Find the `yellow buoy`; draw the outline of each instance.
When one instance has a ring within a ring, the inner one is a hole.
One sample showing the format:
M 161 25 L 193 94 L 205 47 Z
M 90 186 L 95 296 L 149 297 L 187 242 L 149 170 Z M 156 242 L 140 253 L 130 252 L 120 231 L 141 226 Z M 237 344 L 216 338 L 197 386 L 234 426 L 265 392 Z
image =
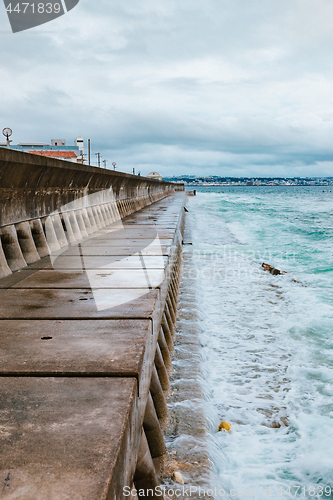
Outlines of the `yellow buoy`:
M 220 431 L 225 430 L 229 432 L 231 431 L 231 424 L 227 422 L 224 422 L 223 420 L 219 426 L 218 430 Z

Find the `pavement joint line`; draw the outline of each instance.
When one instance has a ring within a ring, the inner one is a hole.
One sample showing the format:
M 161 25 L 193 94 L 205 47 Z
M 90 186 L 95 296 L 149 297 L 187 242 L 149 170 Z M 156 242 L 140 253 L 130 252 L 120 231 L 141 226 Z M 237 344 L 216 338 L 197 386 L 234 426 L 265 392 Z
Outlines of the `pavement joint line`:
M 88 321 L 86 320 L 93 321 L 141 321 L 148 320 L 153 321 L 153 316 L 137 317 L 123 317 L 119 316 L 105 317 L 99 318 L 101 317 L 91 317 L 85 316 L 83 317 L 43 317 L 41 321 Z M 0 320 L 11 321 L 38 321 L 38 319 L 29 317 L 25 317 L 7 318 L 4 317 Z
M 21 378 L 25 377 L 32 378 L 96 378 L 134 378 L 139 381 L 139 374 L 134 372 L 126 374 L 127 373 L 104 372 L 106 373 L 98 372 L 91 372 L 87 373 L 81 372 L 57 372 L 52 373 L 48 372 L 28 372 L 24 373 L 20 372 L 10 372 L 6 373 L 1 373 L 0 378 L 16 377 Z

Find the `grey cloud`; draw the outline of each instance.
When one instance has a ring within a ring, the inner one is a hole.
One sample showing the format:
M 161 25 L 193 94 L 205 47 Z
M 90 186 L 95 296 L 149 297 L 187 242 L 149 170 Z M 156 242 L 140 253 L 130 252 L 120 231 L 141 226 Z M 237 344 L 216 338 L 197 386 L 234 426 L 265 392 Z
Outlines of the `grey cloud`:
M 333 40 L 331 25 L 333 7 L 327 0 L 317 3 L 312 0 L 282 0 L 278 2 L 233 0 L 166 0 L 162 1 L 150 0 L 119 2 L 81 0 L 75 9 L 44 27 L 15 35 L 2 34 L 2 77 L 0 81 L 0 93 L 6 96 L 1 111 L 3 126 L 12 126 L 16 142 L 32 140 L 48 142 L 54 136 L 65 137 L 70 141 L 78 134 L 91 138 L 94 150 L 130 171 L 134 167 L 143 171 L 158 170 L 165 175 L 171 172 L 241 175 L 276 175 L 288 172 L 292 175 L 327 175 L 332 167 L 333 104 L 331 55 Z M 4 15 L 0 20 L 0 31 L 8 28 Z

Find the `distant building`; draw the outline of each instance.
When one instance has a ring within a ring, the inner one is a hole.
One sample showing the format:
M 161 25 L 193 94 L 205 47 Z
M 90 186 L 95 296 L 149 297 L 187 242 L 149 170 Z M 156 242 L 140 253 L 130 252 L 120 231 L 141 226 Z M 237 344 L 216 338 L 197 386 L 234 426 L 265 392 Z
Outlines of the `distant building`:
M 28 153 L 57 159 L 77 163 L 83 163 L 84 159 L 84 142 L 82 137 L 76 138 L 73 146 L 66 146 L 66 139 L 51 139 L 51 145 L 36 142 L 20 143 L 17 145 L 10 145 L 10 149 L 12 149 Z M 0 142 L 0 147 L 7 147 L 7 143 L 3 142 Z
M 70 161 L 77 163 L 79 158 L 76 153 L 77 152 L 71 151 L 60 151 L 56 150 L 48 151 L 40 150 L 42 151 L 36 151 L 30 150 L 32 151 L 26 151 L 31 154 L 38 155 L 46 157 L 50 157 L 56 159 Z
M 51 145 L 54 146 L 60 146 L 58 147 L 63 146 L 61 147 L 65 146 L 66 146 L 66 140 L 64 139 L 52 139 L 51 141 Z
M 78 147 L 82 157 L 83 159 L 84 153 L 84 139 L 81 137 L 77 137 L 74 142 L 75 146 L 77 146 Z
M 147 178 L 154 179 L 162 181 L 162 177 L 159 173 L 155 172 L 152 172 L 147 175 Z

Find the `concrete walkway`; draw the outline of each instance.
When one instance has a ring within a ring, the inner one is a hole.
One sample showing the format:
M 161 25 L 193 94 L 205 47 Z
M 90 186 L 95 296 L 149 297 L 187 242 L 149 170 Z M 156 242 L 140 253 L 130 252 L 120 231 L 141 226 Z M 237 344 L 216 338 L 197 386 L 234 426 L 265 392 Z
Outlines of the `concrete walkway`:
M 162 324 L 172 331 L 171 316 L 176 313 L 170 302 L 170 288 L 174 287 L 174 275 L 180 259 L 185 194 L 177 193 L 95 233 L 81 242 L 0 280 L 0 498 L 30 500 L 82 500 L 123 499 L 123 486 L 132 486 L 137 467 L 139 450 L 142 445 L 142 428 L 152 398 L 157 416 L 163 422 L 163 395 L 159 394 L 163 378 L 163 365 L 156 360 L 167 340 L 161 337 Z

